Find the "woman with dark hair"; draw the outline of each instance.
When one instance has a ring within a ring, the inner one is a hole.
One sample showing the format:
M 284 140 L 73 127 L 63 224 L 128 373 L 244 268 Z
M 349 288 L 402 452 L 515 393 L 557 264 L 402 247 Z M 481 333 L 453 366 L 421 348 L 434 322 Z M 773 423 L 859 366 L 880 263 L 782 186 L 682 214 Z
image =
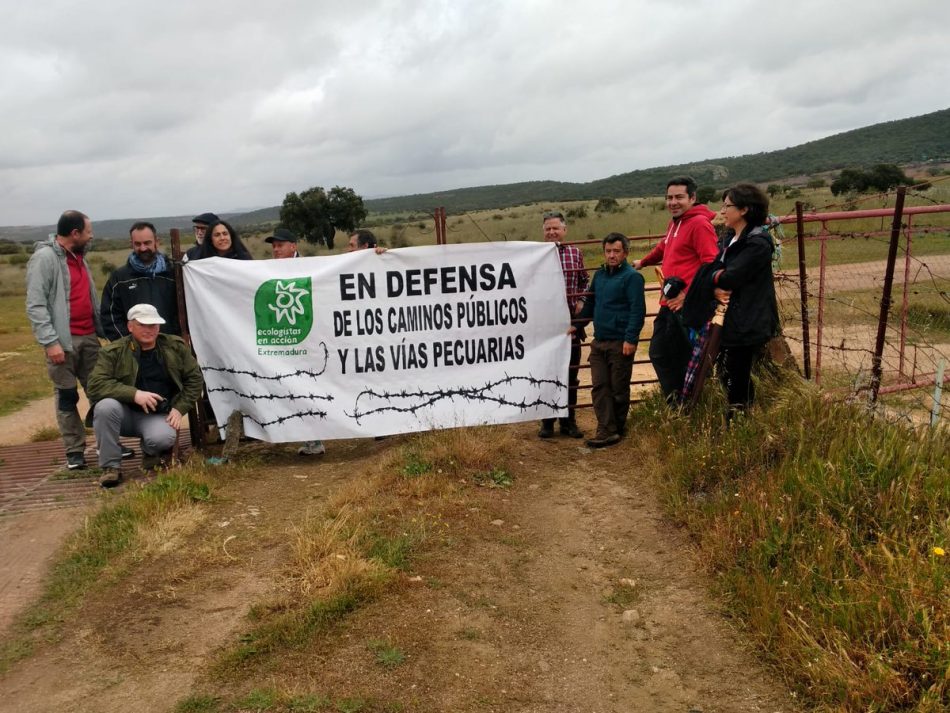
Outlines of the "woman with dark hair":
M 751 373 L 770 339 L 778 333 L 779 322 L 772 270 L 774 244 L 767 227 L 769 200 L 766 194 L 755 185 L 743 183 L 727 189 L 722 196 L 721 216 L 726 228 L 721 241 L 715 269 L 710 273 L 712 292 L 716 301 L 728 306 L 722 328 L 721 347 L 718 362 L 720 379 L 726 391 L 731 411 L 744 408 L 753 402 L 754 394 Z
M 253 259 L 250 253 L 241 241 L 239 235 L 230 224 L 223 220 L 219 220 L 209 225 L 205 234 L 205 238 L 200 247 L 197 257 L 192 259 L 201 259 L 211 257 L 220 257 L 233 259 L 248 260 Z

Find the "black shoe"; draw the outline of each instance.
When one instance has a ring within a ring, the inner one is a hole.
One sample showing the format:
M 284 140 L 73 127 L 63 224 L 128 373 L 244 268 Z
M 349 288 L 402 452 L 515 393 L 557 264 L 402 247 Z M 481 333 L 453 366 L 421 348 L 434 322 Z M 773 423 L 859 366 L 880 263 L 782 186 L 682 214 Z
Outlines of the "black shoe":
M 72 470 L 78 470 L 85 469 L 87 466 L 83 452 L 72 452 L 66 454 L 67 469 Z
M 548 439 L 554 437 L 554 430 L 552 425 L 542 424 L 537 436 L 542 439 Z
M 591 448 L 602 448 L 614 445 L 620 442 L 621 438 L 618 434 L 614 434 L 601 438 L 596 437 L 586 441 L 586 445 Z
M 128 447 L 123 445 L 121 448 L 121 458 L 122 460 L 133 458 L 135 455 L 135 451 Z
M 158 469 L 166 469 L 171 459 L 169 451 L 162 453 L 153 455 L 143 454 L 141 469 L 146 472 L 152 471 Z
M 573 421 L 568 423 L 560 425 L 560 431 L 561 435 L 577 439 L 583 438 L 584 435 Z

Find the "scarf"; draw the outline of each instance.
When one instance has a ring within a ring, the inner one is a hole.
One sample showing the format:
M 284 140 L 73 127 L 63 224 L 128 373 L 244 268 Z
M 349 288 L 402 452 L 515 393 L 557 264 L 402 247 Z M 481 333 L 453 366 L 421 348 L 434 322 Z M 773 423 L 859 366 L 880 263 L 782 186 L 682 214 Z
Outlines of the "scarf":
M 153 277 L 160 273 L 165 272 L 167 268 L 165 256 L 160 253 L 156 253 L 155 258 L 151 263 L 147 265 L 143 263 L 136 253 L 132 252 L 128 259 L 128 263 L 136 273 Z

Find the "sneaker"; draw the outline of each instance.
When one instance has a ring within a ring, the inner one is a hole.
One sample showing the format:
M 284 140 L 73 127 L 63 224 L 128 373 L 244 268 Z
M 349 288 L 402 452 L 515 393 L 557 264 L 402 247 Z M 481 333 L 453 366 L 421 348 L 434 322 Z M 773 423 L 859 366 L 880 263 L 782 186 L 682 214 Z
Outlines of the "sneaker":
M 554 437 L 554 431 L 553 426 L 545 423 L 543 423 L 538 432 L 538 437 L 542 439 L 548 439 Z
M 79 470 L 87 468 L 83 452 L 72 452 L 66 454 L 66 459 L 67 469 L 72 470 Z
M 298 455 L 305 455 L 309 456 L 314 455 L 321 455 L 325 454 L 325 447 L 322 442 L 318 440 L 309 441 L 297 450 Z
M 119 484 L 122 478 L 120 470 L 116 468 L 108 467 L 102 469 L 102 472 L 98 480 L 100 486 L 104 488 L 110 488 Z
M 583 438 L 583 433 L 574 422 L 568 422 L 570 423 L 560 425 L 560 431 L 561 435 L 578 439 Z
M 135 456 L 135 451 L 127 446 L 120 445 L 121 453 L 121 459 L 124 460 L 132 458 Z M 100 454 L 100 450 L 97 446 L 96 451 L 96 455 L 99 456 Z
M 591 448 L 602 448 L 614 445 L 620 442 L 621 438 L 617 433 L 604 437 L 596 437 L 586 441 L 586 445 Z

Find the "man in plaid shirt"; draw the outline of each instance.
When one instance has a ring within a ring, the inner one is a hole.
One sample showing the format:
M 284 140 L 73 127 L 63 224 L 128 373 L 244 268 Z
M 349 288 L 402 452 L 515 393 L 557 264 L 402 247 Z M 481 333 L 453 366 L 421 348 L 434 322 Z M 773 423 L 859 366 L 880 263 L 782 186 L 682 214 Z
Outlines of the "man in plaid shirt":
M 566 221 L 562 213 L 555 211 L 550 211 L 542 214 L 544 241 L 557 243 L 562 270 L 564 274 L 566 289 L 566 304 L 572 320 L 581 310 L 586 299 L 583 293 L 587 291 L 589 283 L 589 276 L 584 265 L 582 252 L 576 246 L 563 244 L 567 231 Z M 580 361 L 581 343 L 585 337 L 583 325 L 578 325 L 571 337 L 571 348 L 568 378 L 568 416 L 559 418 L 560 434 L 574 438 L 582 438 L 583 434 L 575 423 L 575 408 L 577 400 L 578 370 Z M 539 438 L 550 438 L 554 436 L 554 418 L 543 419 L 539 434 Z

